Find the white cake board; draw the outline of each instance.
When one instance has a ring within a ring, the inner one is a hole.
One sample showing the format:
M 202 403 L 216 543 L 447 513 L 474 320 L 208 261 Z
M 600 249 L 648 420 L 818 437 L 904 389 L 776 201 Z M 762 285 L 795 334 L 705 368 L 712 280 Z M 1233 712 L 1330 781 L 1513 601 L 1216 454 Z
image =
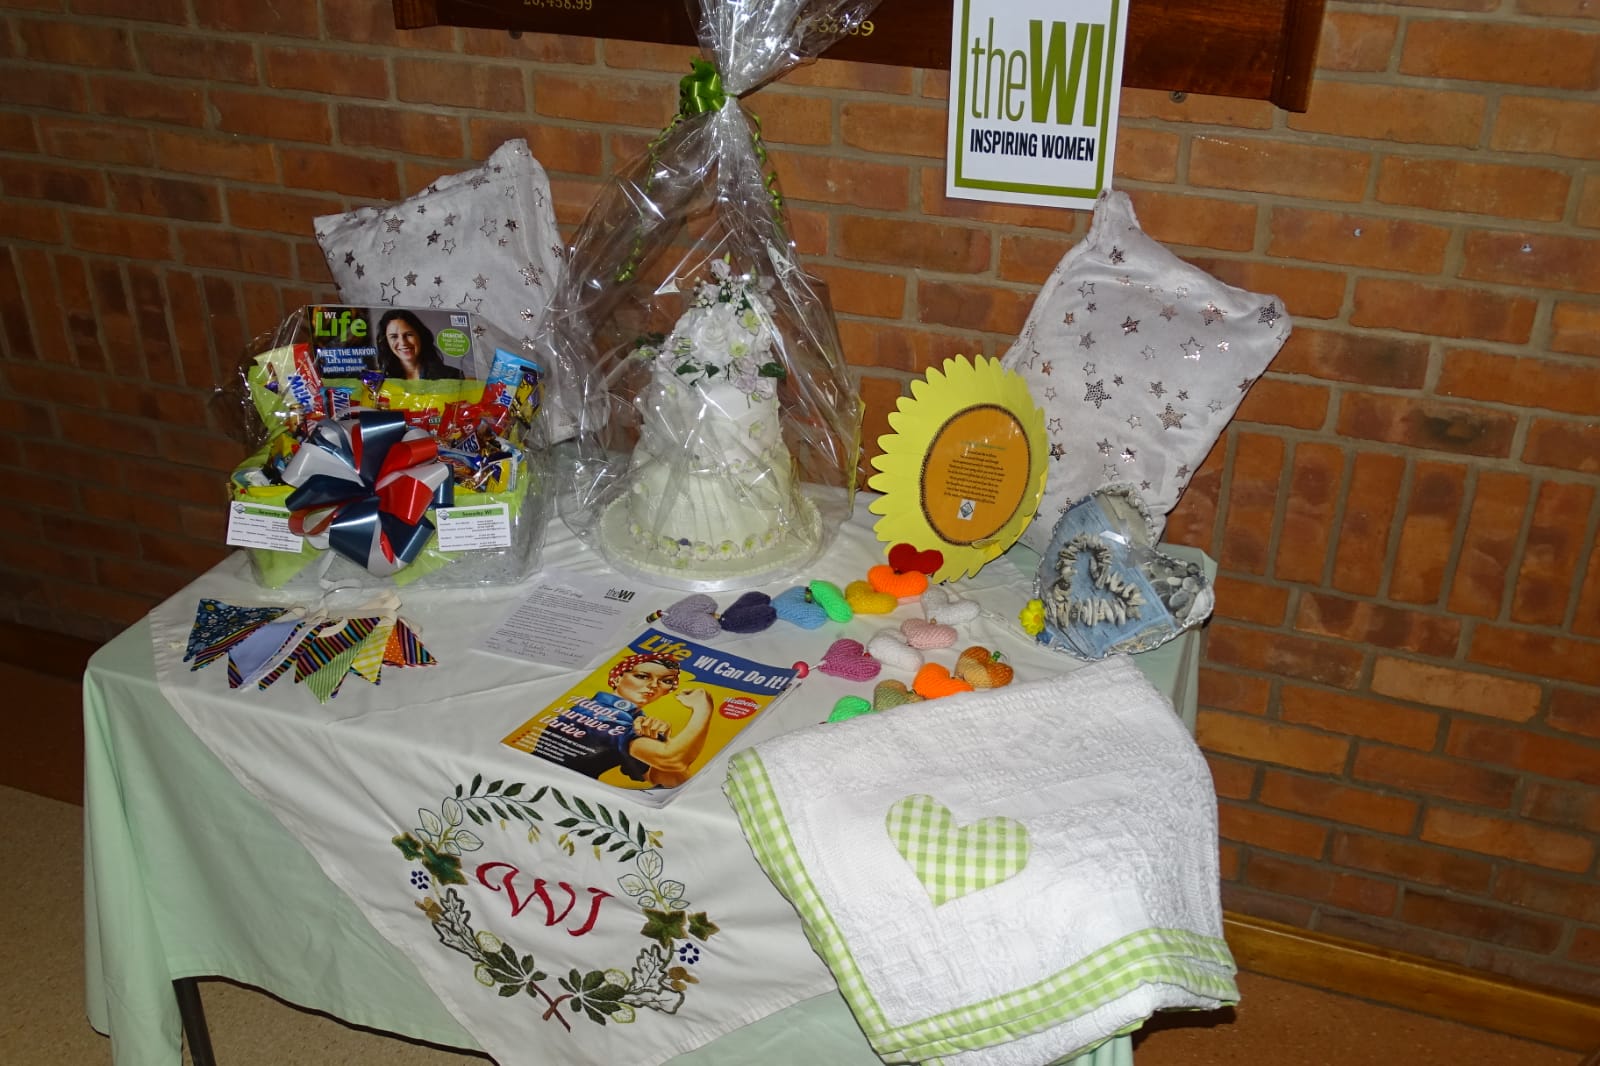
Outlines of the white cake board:
M 693 591 L 715 592 L 738 588 L 747 589 L 782 578 L 808 563 L 817 553 L 823 542 L 820 513 L 814 502 L 798 494 L 794 498 L 803 510 L 797 520 L 802 534 L 765 550 L 734 559 L 695 560 L 678 558 L 642 545 L 630 533 L 626 493 L 604 507 L 600 517 L 598 542 L 603 555 L 614 568 L 665 587 Z

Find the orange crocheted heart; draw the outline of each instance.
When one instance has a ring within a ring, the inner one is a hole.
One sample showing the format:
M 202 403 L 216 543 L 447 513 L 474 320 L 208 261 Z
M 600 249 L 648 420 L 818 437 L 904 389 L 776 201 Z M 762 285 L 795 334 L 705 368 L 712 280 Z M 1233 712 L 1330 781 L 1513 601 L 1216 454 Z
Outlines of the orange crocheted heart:
M 873 693 L 872 707 L 874 711 L 881 711 L 911 703 L 922 702 L 924 697 L 908 689 L 901 680 L 887 679 L 877 683 Z
M 973 685 L 962 678 L 952 676 L 946 668 L 936 663 L 927 663 L 919 670 L 914 679 L 912 688 L 915 692 L 926 699 L 933 699 L 962 692 L 973 691 Z
M 868 581 L 875 590 L 894 596 L 898 599 L 909 599 L 919 597 L 928 588 L 928 579 L 925 574 L 915 571 L 902 572 L 887 564 L 880 564 L 869 569 L 867 577 Z
M 875 589 L 869 582 L 857 580 L 849 583 L 845 590 L 845 600 L 856 614 L 885 614 L 893 612 L 899 605 L 896 596 Z
M 968 682 L 976 689 L 983 689 L 1001 687 L 1011 682 L 1014 676 L 1014 669 L 1008 664 L 998 661 L 998 654 L 980 646 L 972 646 L 963 651 L 958 659 L 955 674 Z

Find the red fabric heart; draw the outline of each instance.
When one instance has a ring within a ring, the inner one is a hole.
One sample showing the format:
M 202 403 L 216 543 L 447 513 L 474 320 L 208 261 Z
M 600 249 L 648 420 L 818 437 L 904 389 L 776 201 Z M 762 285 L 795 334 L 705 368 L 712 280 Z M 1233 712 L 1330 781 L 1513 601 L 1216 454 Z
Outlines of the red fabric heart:
M 920 550 L 908 543 L 899 543 L 892 546 L 888 553 L 888 564 L 899 572 L 918 572 L 929 575 L 936 573 L 943 565 L 943 557 L 941 552 L 935 549 Z

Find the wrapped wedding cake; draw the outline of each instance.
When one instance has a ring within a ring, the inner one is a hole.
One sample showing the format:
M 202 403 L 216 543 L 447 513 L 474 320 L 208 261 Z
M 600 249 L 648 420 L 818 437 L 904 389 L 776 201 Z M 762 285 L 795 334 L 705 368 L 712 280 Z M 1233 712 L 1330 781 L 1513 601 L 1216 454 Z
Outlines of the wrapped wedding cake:
M 698 282 L 689 307 L 665 339 L 636 347 L 631 357 L 648 365 L 648 379 L 634 400 L 641 430 L 629 464 L 629 488 L 608 510 L 609 549 L 626 563 L 657 573 L 711 568 L 729 579 L 746 577 L 793 560 L 816 547 L 816 513 L 807 499 L 794 493 L 795 463 L 782 437 L 778 388 L 787 374 L 776 354 L 771 280 L 736 274 L 725 260 L 711 263 L 711 279 Z

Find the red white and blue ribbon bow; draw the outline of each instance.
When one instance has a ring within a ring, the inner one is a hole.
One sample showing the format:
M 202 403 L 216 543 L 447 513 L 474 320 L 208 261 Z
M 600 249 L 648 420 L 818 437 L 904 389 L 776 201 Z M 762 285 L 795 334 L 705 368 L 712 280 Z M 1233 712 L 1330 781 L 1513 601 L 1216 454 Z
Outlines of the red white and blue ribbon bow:
M 435 529 L 425 512 L 433 505 L 449 506 L 453 500 L 453 481 L 448 467 L 437 459 L 437 440 L 425 430 L 407 425 L 401 412 L 362 411 L 349 418 L 324 421 L 315 428 L 285 468 L 283 480 L 297 489 L 287 498 L 292 532 L 304 535 L 315 548 L 330 548 L 379 576 L 389 576 L 414 561 Z

